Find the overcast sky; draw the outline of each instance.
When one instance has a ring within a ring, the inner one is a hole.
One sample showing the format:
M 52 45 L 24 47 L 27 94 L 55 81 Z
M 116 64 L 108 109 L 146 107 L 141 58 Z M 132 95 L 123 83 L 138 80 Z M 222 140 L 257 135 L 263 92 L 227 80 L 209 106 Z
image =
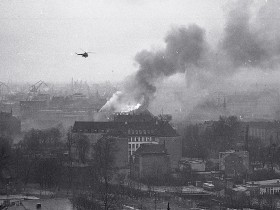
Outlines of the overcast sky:
M 143 49 L 159 48 L 163 46 L 166 33 L 172 27 L 195 23 L 206 29 L 206 36 L 210 43 L 219 42 L 219 36 L 224 26 L 224 1 L 220 0 L 114 0 L 31 0 L 24 1 L 19 0 L 0 0 L 0 81 L 6 82 L 27 81 L 35 81 L 39 80 L 59 82 L 70 82 L 71 78 L 86 80 L 90 82 L 113 81 L 119 81 L 137 70 L 134 60 L 135 54 Z M 86 59 L 76 55 L 75 52 L 82 53 L 81 49 L 95 52 L 97 54 L 91 54 Z

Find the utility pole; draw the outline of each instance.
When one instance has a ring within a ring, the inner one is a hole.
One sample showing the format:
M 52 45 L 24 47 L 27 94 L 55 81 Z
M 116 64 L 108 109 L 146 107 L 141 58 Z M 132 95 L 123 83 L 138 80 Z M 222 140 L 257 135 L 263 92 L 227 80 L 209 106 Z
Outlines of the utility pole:
M 157 201 L 156 192 L 154 193 L 155 203 L 155 210 L 157 209 Z
M 168 203 L 167 210 L 170 210 L 169 201 Z

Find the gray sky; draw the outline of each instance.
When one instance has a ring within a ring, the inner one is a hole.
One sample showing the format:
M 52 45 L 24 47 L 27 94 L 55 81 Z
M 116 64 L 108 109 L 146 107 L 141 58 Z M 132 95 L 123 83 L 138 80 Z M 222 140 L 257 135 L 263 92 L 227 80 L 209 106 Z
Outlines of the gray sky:
M 159 48 L 163 46 L 166 33 L 173 26 L 189 25 L 195 23 L 206 29 L 206 36 L 210 43 L 215 43 L 219 41 L 219 36 L 224 26 L 224 1 L 220 0 L 114 0 L 31 0 L 24 1 L 19 0 L 0 0 L 0 7 L 0 81 L 6 82 L 27 81 L 35 81 L 39 80 L 59 82 L 70 82 L 71 78 L 86 80 L 90 82 L 113 81 L 119 81 L 137 70 L 134 60 L 135 54 L 143 49 Z M 75 52 L 82 52 L 80 49 L 97 52 L 86 59 L 76 55 Z

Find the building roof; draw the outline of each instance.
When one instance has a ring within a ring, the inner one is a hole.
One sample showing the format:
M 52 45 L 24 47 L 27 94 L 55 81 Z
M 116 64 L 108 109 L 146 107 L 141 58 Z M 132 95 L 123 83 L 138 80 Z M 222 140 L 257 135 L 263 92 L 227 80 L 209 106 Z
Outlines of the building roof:
M 41 208 L 39 209 L 43 210 L 56 209 L 65 210 L 72 209 L 72 204 L 70 200 L 69 199 L 61 198 L 54 198 L 52 199 L 28 200 L 26 200 L 22 201 L 22 206 L 16 206 L 8 207 L 8 210 L 20 210 L 24 209 L 33 210 L 37 210 L 36 206 L 39 202 L 41 204 Z
M 143 144 L 136 150 L 135 155 L 139 155 L 156 154 L 167 154 L 167 149 L 166 151 L 165 145 L 161 144 Z
M 104 130 L 120 128 L 121 127 L 123 123 L 117 123 L 112 121 L 108 122 L 103 122 L 85 121 L 75 121 L 73 128 L 73 131 L 76 132 L 84 132 L 92 130 Z
M 247 182 L 247 184 L 256 185 L 267 186 L 271 185 L 275 185 L 280 186 L 280 180 L 278 179 L 274 179 L 270 180 L 256 181 L 254 181 Z
M 144 135 L 161 137 L 174 137 L 179 136 L 175 129 L 167 122 L 163 121 L 157 121 L 141 122 L 143 121 L 137 122 L 115 122 L 117 121 L 102 122 L 76 121 L 74 124 L 73 128 L 73 132 L 78 132 L 89 133 L 94 132 L 101 133 L 105 133 L 109 131 L 110 130 L 118 130 L 128 134 L 128 130 L 151 130 L 152 132 L 148 134 L 148 133 L 144 134 L 144 133 L 140 134 L 133 133 L 135 134 L 130 133 L 129 135 L 144 136 Z

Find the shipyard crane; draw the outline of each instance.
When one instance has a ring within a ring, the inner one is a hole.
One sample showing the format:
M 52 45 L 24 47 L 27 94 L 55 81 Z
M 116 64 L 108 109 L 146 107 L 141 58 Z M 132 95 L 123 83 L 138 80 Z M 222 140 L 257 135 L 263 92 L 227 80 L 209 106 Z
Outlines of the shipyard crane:
M 40 87 L 42 87 L 42 85 L 46 87 L 48 87 L 48 86 L 44 81 L 40 80 L 34 84 L 30 86 L 27 98 L 26 100 L 32 100 L 32 98 L 34 98 L 39 91 Z
M 37 93 L 40 87 L 43 85 L 46 87 L 48 87 L 48 85 L 43 81 L 41 80 L 35 83 L 36 84 L 31 85 L 29 89 L 29 93 Z

